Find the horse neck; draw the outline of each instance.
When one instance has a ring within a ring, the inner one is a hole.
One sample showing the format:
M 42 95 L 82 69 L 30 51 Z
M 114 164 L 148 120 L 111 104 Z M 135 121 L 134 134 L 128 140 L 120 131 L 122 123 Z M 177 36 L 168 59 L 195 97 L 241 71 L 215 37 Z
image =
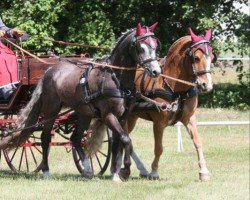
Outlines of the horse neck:
M 136 65 L 132 63 L 130 64 L 121 64 L 124 62 L 119 62 L 117 59 L 117 62 L 111 62 L 112 65 L 119 66 L 125 68 L 125 69 L 123 70 L 117 70 L 119 69 L 114 70 L 118 79 L 120 83 L 120 87 L 123 89 L 130 90 L 134 90 L 134 88 L 135 70 L 124 70 L 133 67 L 131 68 L 135 68 L 136 66 Z M 125 56 L 124 59 L 126 59 Z M 128 62 L 128 59 L 127 60 Z
M 135 68 L 137 65 L 137 64 L 134 60 L 130 54 L 129 50 L 130 46 L 129 39 L 128 39 L 125 41 L 117 44 L 120 46 L 116 46 L 112 52 L 110 58 L 112 66 L 113 65 L 122 67 L 127 69 L 131 68 Z M 134 87 L 135 70 L 114 70 L 119 81 L 120 81 L 120 85 L 122 89 L 133 90 L 134 90 L 135 85 Z M 128 36 L 131 37 L 131 36 L 132 35 Z
M 189 36 L 186 36 L 177 41 L 177 42 L 169 51 L 166 57 L 165 58 L 165 63 L 163 68 L 163 72 L 164 74 L 172 77 L 190 82 L 194 81 L 193 80 L 192 65 L 191 61 L 187 55 L 187 52 L 190 45 L 191 39 Z M 174 92 L 180 92 L 187 91 L 191 86 L 178 82 L 177 81 L 168 79 L 168 83 L 171 88 L 172 88 Z

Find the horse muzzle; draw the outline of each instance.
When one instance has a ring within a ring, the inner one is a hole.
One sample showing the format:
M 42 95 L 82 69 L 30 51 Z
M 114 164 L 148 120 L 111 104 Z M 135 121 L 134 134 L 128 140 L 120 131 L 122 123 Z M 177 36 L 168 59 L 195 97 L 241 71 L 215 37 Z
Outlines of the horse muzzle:
M 161 74 L 162 70 L 160 65 L 159 65 L 158 61 L 154 60 L 150 62 L 149 62 L 145 64 L 144 63 L 145 68 L 148 72 L 150 76 L 155 78 L 156 77 L 157 77 Z
M 212 91 L 213 89 L 213 85 L 212 84 L 202 83 L 198 83 L 197 86 L 199 92 L 202 93 L 207 93 Z

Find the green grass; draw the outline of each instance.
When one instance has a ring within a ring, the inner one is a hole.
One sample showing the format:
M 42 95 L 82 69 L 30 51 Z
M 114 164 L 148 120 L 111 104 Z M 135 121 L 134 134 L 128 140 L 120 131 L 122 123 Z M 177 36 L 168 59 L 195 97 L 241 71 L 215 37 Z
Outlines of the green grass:
M 204 144 L 204 150 L 208 168 L 210 171 L 212 178 L 209 182 L 200 182 L 198 179 L 198 168 L 196 151 L 193 146 L 192 141 L 186 131 L 182 128 L 184 152 L 180 153 L 177 152 L 177 132 L 175 127 L 168 127 L 164 133 L 164 152 L 161 158 L 159 170 L 161 179 L 157 181 L 153 181 L 140 179 L 134 163 L 131 165 L 132 171 L 131 178 L 126 182 L 118 184 L 114 183 L 110 180 L 109 170 L 107 170 L 103 177 L 96 177 L 91 180 L 84 180 L 79 174 L 74 165 L 71 153 L 67 153 L 63 147 L 56 147 L 51 150 L 50 159 L 50 167 L 54 178 L 45 181 L 40 175 L 14 174 L 9 170 L 4 160 L 1 160 L 0 169 L 0 199 L 9 200 L 36 199 L 89 199 L 93 200 L 120 199 L 141 199 L 150 200 L 169 199 L 176 199 L 218 200 L 222 199 L 235 200 L 249 200 L 249 126 L 200 126 L 199 131 Z M 153 151 L 154 145 L 153 141 L 152 126 L 150 122 L 140 120 L 131 136 L 136 151 L 140 156 L 149 170 L 153 157 Z M 249 120 L 249 113 L 232 110 L 214 109 L 199 109 L 197 112 L 199 121 L 245 120 Z

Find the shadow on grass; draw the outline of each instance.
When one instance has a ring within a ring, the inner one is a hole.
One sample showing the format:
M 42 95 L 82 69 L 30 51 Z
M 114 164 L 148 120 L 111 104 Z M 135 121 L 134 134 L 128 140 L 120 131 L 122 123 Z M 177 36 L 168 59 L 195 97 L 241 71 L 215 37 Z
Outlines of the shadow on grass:
M 112 176 L 110 175 L 96 175 L 92 178 L 94 179 L 87 179 L 82 176 L 83 175 L 77 174 L 68 174 L 70 173 L 64 174 L 59 174 L 55 173 L 49 178 L 43 178 L 43 175 L 40 173 L 35 173 L 15 172 L 7 170 L 0 170 L 0 178 L 16 180 L 20 179 L 37 180 L 49 180 L 68 181 L 70 180 L 75 181 L 89 181 L 93 180 L 112 181 Z M 140 180 L 157 181 L 165 181 L 169 180 L 165 178 L 161 178 L 158 180 L 152 180 L 147 178 L 134 176 L 130 176 L 130 177 L 128 180 L 128 181 L 133 180 L 138 181 L 136 180 Z

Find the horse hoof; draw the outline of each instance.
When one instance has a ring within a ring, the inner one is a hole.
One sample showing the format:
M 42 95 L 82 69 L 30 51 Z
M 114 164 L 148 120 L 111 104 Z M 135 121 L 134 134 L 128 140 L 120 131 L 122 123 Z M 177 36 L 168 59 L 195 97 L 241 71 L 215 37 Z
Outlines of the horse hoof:
M 127 181 L 130 175 L 130 170 L 129 170 L 122 168 L 121 170 L 120 168 L 119 177 L 122 178 L 120 179 L 125 181 L 126 179 Z
M 112 180 L 117 183 L 121 183 L 122 181 L 117 173 L 114 173 L 113 176 Z
M 151 180 L 159 180 L 160 179 L 159 176 L 148 176 L 148 179 Z
M 50 179 L 52 176 L 50 172 L 48 171 L 44 171 L 43 174 L 43 178 L 46 179 Z
M 199 173 L 199 177 L 200 181 L 205 182 L 210 180 L 210 176 L 209 173 Z
M 150 174 L 139 174 L 139 177 L 144 179 L 148 179 L 149 175 Z
M 160 180 L 159 175 L 157 171 L 153 171 L 149 174 L 148 179 L 151 180 L 159 180 L 159 178 Z
M 94 176 L 92 172 L 84 172 L 83 171 L 82 176 L 87 179 L 92 179 L 93 177 Z

